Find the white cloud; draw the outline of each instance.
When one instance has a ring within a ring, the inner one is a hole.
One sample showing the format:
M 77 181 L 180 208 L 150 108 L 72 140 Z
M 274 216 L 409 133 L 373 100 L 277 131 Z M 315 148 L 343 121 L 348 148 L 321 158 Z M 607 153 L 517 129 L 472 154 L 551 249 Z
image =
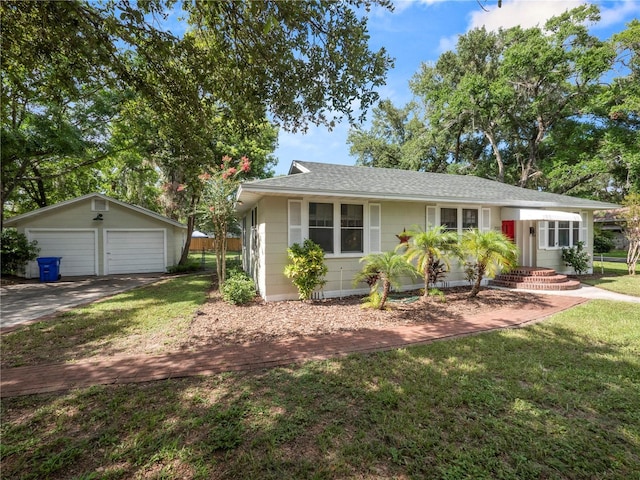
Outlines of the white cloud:
M 606 28 L 619 23 L 623 22 L 633 16 L 640 17 L 640 2 L 633 0 L 624 0 L 626 1 L 615 3 L 611 8 L 605 8 L 604 6 L 600 6 L 601 14 L 601 21 L 594 27 L 599 28 Z
M 510 28 L 519 25 L 523 28 L 530 28 L 538 25 L 541 26 L 550 18 L 561 14 L 568 10 L 579 6 L 585 3 L 584 1 L 574 0 L 507 0 L 502 3 L 501 9 L 490 5 L 487 12 L 481 9 L 473 12 L 470 16 L 469 30 L 480 27 L 484 25 L 487 30 L 494 31 L 500 28 Z
M 441 37 L 439 43 L 437 52 L 442 53 L 449 51 L 455 51 L 460 34 L 456 34 L 446 37 Z

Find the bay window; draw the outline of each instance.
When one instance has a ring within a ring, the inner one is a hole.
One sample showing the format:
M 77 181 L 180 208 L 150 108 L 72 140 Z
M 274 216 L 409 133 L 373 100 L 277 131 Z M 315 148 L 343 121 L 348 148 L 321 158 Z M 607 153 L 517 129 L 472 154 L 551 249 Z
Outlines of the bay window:
M 538 223 L 538 228 L 539 248 L 544 249 L 560 249 L 564 247 L 574 247 L 580 242 L 587 243 L 587 219 L 585 213 L 581 213 L 582 221 L 542 221 Z

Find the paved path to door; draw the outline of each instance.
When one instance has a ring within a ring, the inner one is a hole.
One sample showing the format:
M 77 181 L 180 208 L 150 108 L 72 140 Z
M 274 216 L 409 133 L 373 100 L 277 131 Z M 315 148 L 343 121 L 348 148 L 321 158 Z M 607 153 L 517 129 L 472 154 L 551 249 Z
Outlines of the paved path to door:
M 544 318 L 586 301 L 586 298 L 566 296 L 544 296 L 542 302 L 532 303 L 524 308 L 513 309 L 505 308 L 478 315 L 471 314 L 457 320 L 396 327 L 392 329 L 372 329 L 341 333 L 337 335 L 314 336 L 286 339 L 274 342 L 201 348 L 201 350 L 167 354 L 92 358 L 71 363 L 11 368 L 0 371 L 0 395 L 6 397 L 61 391 L 97 385 L 131 383 L 203 375 L 209 375 L 230 371 L 261 369 L 311 360 L 318 360 L 342 356 L 352 353 L 367 353 L 427 343 L 437 340 L 521 325 Z

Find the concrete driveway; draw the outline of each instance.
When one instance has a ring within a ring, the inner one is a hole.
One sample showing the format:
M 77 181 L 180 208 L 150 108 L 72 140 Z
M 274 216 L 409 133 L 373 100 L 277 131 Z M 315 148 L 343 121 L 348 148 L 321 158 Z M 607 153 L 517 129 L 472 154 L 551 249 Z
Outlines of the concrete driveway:
M 155 274 L 119 275 L 96 277 L 68 277 L 57 282 L 47 283 L 41 283 L 34 281 L 0 287 L 0 329 L 4 330 L 46 316 L 80 305 L 90 303 L 96 300 L 129 290 L 146 284 L 153 283 L 165 278 L 162 273 Z

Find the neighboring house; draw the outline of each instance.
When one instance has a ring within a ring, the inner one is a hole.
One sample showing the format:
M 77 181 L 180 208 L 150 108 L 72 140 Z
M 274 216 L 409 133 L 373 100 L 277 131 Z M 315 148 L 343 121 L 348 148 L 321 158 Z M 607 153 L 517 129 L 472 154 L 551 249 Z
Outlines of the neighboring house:
M 621 214 L 627 209 L 623 208 L 621 209 L 617 209 L 602 211 L 594 211 L 594 221 L 596 225 L 599 225 L 602 231 L 608 231 L 612 233 L 612 241 L 613 239 L 615 249 L 622 250 L 628 250 L 629 242 L 626 236 L 625 237 L 623 225 L 627 222 Z
M 525 189 L 477 177 L 295 161 L 286 176 L 243 183 L 239 189 L 237 211 L 242 216 L 244 268 L 252 275 L 263 298 L 268 301 L 297 298 L 297 291 L 283 273 L 287 260 L 287 247 L 309 237 L 324 248 L 328 272 L 322 295 L 331 297 L 369 291 L 364 284 L 355 289 L 351 283 L 354 276 L 362 267 L 358 260 L 366 254 L 393 250 L 398 243 L 397 234 L 417 226 L 424 229 L 440 224 L 460 234 L 466 229 L 472 228 L 501 230 L 511 237 L 520 249 L 520 265 L 525 266 L 549 267 L 561 272 L 573 273 L 561 260 L 561 249 L 583 240 L 591 252 L 593 235 L 593 210 L 618 207 L 607 203 Z M 454 262 L 446 280 L 449 285 L 468 284 L 461 269 Z
M 60 276 L 76 276 L 165 272 L 168 267 L 178 263 L 186 238 L 186 226 L 142 207 L 134 206 L 95 192 L 5 220 L 5 227 L 14 227 L 31 241 L 36 240 L 40 249 L 39 257 L 61 257 Z M 29 262 L 25 272 L 26 278 L 37 278 L 39 274 L 38 262 Z

